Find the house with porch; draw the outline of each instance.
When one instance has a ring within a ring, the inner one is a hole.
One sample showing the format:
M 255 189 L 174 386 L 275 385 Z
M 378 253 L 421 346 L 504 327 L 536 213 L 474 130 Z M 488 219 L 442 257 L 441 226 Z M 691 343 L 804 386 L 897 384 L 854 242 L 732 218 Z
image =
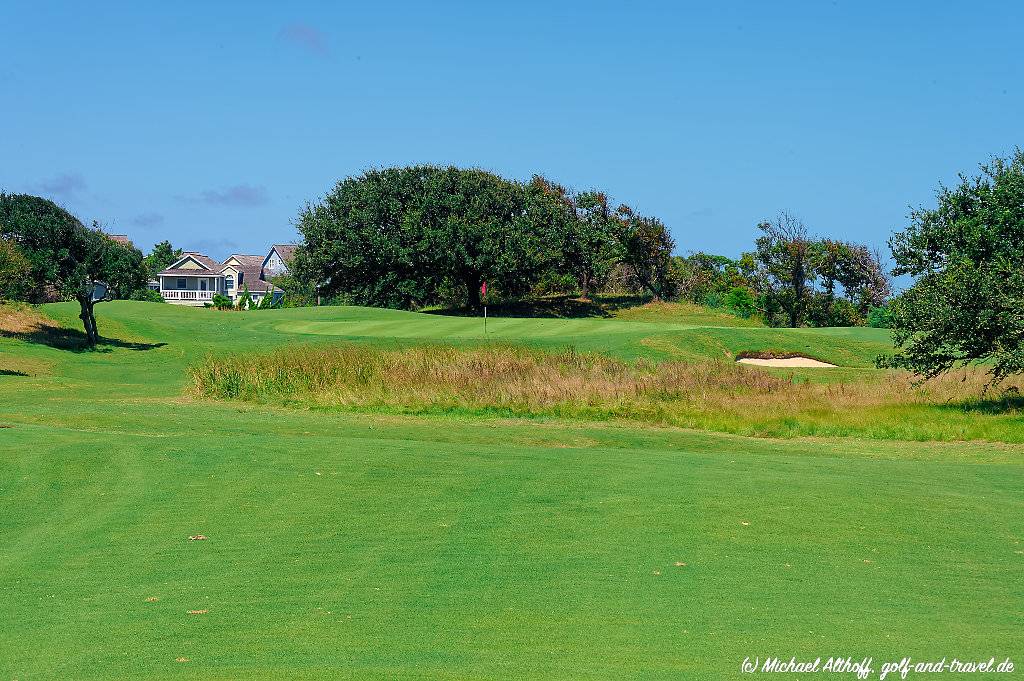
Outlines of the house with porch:
M 272 247 L 266 256 L 234 254 L 221 263 L 199 252 L 185 252 L 179 259 L 157 274 L 160 295 L 169 303 L 182 305 L 203 306 L 212 301 L 214 295 L 221 294 L 237 303 L 247 288 L 255 304 L 259 304 L 267 295 L 279 300 L 285 292 L 271 283 L 270 278 L 287 273 L 295 246 L 291 244 L 280 244 Z

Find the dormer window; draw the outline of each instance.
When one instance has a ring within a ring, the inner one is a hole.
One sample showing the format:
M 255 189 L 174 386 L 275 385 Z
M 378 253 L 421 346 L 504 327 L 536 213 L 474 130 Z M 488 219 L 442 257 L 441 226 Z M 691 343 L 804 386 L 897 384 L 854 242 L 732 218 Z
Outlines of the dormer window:
M 225 279 L 227 289 L 231 289 L 234 288 L 234 280 L 233 276 L 229 275 L 227 275 Z

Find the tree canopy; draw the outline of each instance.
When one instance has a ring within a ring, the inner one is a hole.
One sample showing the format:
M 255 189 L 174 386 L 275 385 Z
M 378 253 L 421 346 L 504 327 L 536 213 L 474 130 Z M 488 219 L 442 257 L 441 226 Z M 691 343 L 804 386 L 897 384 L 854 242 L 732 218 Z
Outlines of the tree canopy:
M 150 276 L 155 277 L 158 272 L 167 268 L 181 257 L 183 253 L 181 248 L 175 249 L 169 241 L 164 240 L 154 245 L 150 253 L 144 257 L 144 261 Z
M 12 240 L 6 239 L 0 239 L 0 300 L 18 300 L 27 295 L 31 285 L 30 277 L 31 267 L 29 261 L 20 251 Z
M 87 345 L 95 345 L 99 339 L 94 312 L 94 303 L 115 298 L 119 292 L 128 293 L 145 285 L 147 272 L 140 252 L 133 247 L 113 241 L 99 229 L 86 227 L 74 216 L 51 201 L 36 196 L 0 193 L 0 238 L 13 244 L 28 263 L 28 285 L 37 290 L 50 287 L 59 297 L 79 301 Z
M 309 299 L 327 297 L 364 305 L 411 308 L 444 302 L 477 306 L 483 280 L 500 300 L 556 291 L 577 292 L 583 299 L 607 289 L 661 299 L 680 296 L 698 303 L 727 306 L 742 317 L 758 313 L 771 325 L 845 326 L 864 323 L 889 296 L 889 281 L 878 254 L 861 244 L 812 236 L 800 220 L 785 213 L 761 223 L 755 250 L 736 259 L 699 253 L 686 257 L 672 255 L 676 245 L 666 225 L 656 217 L 642 215 L 626 204 L 616 205 L 600 190 L 573 191 L 538 174 L 523 184 L 478 169 L 426 166 L 382 168 L 342 180 L 321 202 L 305 206 L 297 223 L 305 241 L 296 252 L 291 286 Z
M 360 304 L 394 307 L 418 307 L 435 300 L 444 287 L 462 286 L 471 304 L 477 302 L 480 284 L 485 280 L 509 294 L 526 291 L 550 252 L 545 232 L 525 187 L 481 170 L 420 166 L 375 170 L 341 181 L 320 204 L 306 206 L 297 223 L 305 241 L 293 264 L 298 279 L 312 283 L 320 295 L 344 293 Z
M 815 326 L 848 326 L 863 322 L 872 307 L 883 304 L 890 294 L 890 285 L 879 255 L 864 245 L 825 238 L 813 237 L 802 221 L 783 211 L 775 220 L 762 222 L 759 226 L 762 234 L 756 241 L 754 259 L 759 269 L 757 273 L 764 317 L 770 322 L 781 316 L 791 328 L 810 323 Z
M 431 166 L 376 169 L 341 181 L 323 201 L 304 208 L 297 223 L 305 241 L 296 254 L 294 269 L 298 283 L 312 287 L 321 295 L 343 294 L 357 304 L 412 308 L 434 303 L 456 291 L 467 305 L 477 306 L 482 282 L 505 298 L 527 295 L 547 274 L 566 271 L 575 279 L 584 298 L 620 263 L 635 269 L 638 279 L 657 296 L 667 290 L 667 269 L 673 244 L 662 222 L 640 216 L 629 209 L 611 210 L 607 196 L 600 192 L 573 193 L 539 176 L 524 184 L 482 170 Z
M 971 178 L 961 175 L 958 187 L 939 189 L 936 207 L 913 210 L 909 227 L 891 237 L 890 246 L 897 265 L 894 273 L 914 276 L 914 285 L 892 301 L 890 323 L 899 352 L 879 359 L 879 365 L 906 368 L 928 379 L 952 368 L 980 360 L 990 360 L 994 382 L 1024 371 L 1024 168 L 1024 151 L 1019 149 L 1008 159 L 997 158 L 981 166 L 979 174 Z

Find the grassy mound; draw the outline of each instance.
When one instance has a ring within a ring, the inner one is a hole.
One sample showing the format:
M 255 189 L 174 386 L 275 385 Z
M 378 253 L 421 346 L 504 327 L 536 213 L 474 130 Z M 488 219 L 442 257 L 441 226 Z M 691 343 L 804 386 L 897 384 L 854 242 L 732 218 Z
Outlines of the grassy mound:
M 742 318 L 720 309 L 715 309 L 687 302 L 671 302 L 653 301 L 637 306 L 625 306 L 612 310 L 610 317 L 625 321 L 637 321 L 671 323 L 696 326 L 725 327 L 764 327 L 763 323 L 757 318 Z
M 597 318 L 666 323 L 700 326 L 750 327 L 764 326 L 757 318 L 744 319 L 721 309 L 714 309 L 688 302 L 674 302 L 652 301 L 650 297 L 630 295 L 613 295 L 603 294 L 587 300 L 565 295 L 543 297 L 526 301 L 519 301 L 489 305 L 489 312 L 493 317 L 524 318 L 548 318 L 571 319 Z M 480 311 L 464 308 L 426 309 L 429 314 L 463 317 L 479 317 Z

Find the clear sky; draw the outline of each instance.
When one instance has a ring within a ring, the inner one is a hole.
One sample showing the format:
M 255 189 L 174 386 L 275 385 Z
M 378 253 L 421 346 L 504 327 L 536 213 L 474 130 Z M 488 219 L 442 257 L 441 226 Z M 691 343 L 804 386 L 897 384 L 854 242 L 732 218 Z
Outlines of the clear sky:
M 0 189 L 50 196 L 87 221 L 97 219 L 145 249 L 161 239 L 220 258 L 231 252 L 265 252 L 269 243 L 294 240 L 293 221 L 302 205 L 325 194 L 337 180 L 373 166 L 424 162 L 479 166 L 516 179 L 540 173 L 576 189 L 599 188 L 670 225 L 680 252 L 703 250 L 733 255 L 751 247 L 757 221 L 785 209 L 801 217 L 814 232 L 883 245 L 890 231 L 903 226 L 909 205 L 930 204 L 937 186 L 1024 142 L 1024 2 L 755 2 L 743 3 L 516 2 L 414 3 L 48 2 L 2 0 L 0 4 Z

